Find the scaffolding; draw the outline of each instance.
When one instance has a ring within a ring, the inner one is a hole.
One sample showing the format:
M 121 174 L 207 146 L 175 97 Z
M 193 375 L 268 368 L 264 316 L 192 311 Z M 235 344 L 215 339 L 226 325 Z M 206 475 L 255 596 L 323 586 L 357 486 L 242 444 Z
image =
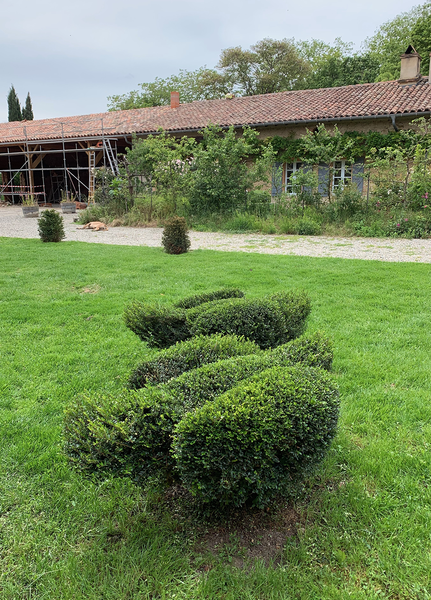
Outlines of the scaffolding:
M 42 204 L 57 201 L 62 198 L 75 198 L 81 202 L 85 196 L 90 204 L 94 201 L 96 170 L 102 166 L 111 170 L 115 176 L 119 176 L 118 161 L 118 141 L 122 139 L 122 146 L 130 146 L 130 142 L 124 134 L 120 135 L 116 132 L 127 129 L 126 124 L 118 123 L 111 127 L 107 127 L 102 116 L 99 127 L 95 118 L 87 119 L 80 117 L 75 126 L 69 121 L 54 120 L 48 123 L 50 129 L 49 134 L 45 139 L 37 139 L 36 131 L 42 127 L 38 121 L 31 121 L 24 124 L 9 124 L 8 133 L 9 141 L 0 143 L 0 171 L 2 175 L 2 182 L 0 186 L 0 195 L 14 203 L 32 197 Z

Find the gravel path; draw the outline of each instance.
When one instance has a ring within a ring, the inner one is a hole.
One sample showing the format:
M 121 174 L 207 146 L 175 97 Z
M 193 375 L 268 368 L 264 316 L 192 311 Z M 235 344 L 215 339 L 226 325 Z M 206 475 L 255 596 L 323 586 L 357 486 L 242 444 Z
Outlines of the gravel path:
M 431 240 L 419 240 L 368 238 L 337 238 L 317 236 L 264 235 L 253 233 L 238 234 L 190 232 L 191 249 L 208 249 L 226 251 L 236 251 L 273 254 L 310 256 L 315 257 L 333 257 L 394 262 L 416 262 L 431 263 Z M 80 230 L 78 224 L 72 221 L 78 215 L 64 214 L 66 240 L 110 244 L 157 247 L 161 246 L 162 228 L 142 228 L 116 227 L 104 232 L 95 232 L 88 230 Z M 0 207 L 0 237 L 39 238 L 37 219 L 31 218 L 23 218 L 21 207 Z

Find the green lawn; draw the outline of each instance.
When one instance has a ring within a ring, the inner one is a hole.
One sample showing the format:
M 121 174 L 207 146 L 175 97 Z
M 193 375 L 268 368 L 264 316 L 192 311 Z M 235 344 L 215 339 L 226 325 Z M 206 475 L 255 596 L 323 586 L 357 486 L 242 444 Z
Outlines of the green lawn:
M 431 319 L 431 265 L 198 251 L 178 256 L 165 255 L 158 249 L 77 243 L 43 244 L 38 240 L 0 239 L 0 431 L 0 598 L 129 600 L 154 599 L 265 599 L 431 599 L 431 347 L 429 330 Z M 169 302 L 197 292 L 236 285 L 252 296 L 288 288 L 305 288 L 314 302 L 308 330 L 324 329 L 335 341 L 334 373 L 341 390 L 342 406 L 339 433 L 321 470 L 295 508 L 299 515 L 296 535 L 289 538 L 281 563 L 276 567 L 259 562 L 236 569 L 226 551 L 203 560 L 196 553 L 193 524 L 181 527 L 172 505 L 156 505 L 156 492 L 146 494 L 127 481 L 90 482 L 71 470 L 61 450 L 62 411 L 80 390 L 119 390 L 134 365 L 149 351 L 122 323 L 123 306 L 132 298 Z

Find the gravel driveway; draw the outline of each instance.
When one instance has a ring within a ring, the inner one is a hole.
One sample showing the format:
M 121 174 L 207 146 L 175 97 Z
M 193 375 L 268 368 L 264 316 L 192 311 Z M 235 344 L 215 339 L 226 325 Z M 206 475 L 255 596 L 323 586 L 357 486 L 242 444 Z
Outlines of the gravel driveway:
M 416 262 L 431 263 L 431 240 L 413 240 L 385 238 L 338 238 L 317 236 L 267 235 L 253 233 L 235 234 L 194 232 L 190 232 L 191 249 L 205 249 L 273 254 L 348 258 L 394 262 Z M 103 232 L 94 232 L 90 230 L 79 230 L 80 226 L 72 221 L 78 215 L 66 214 L 64 216 L 66 240 L 110 244 L 157 247 L 161 246 L 162 228 L 145 228 L 115 227 Z M 23 218 L 21 207 L 0 207 L 0 237 L 39 238 L 37 218 Z

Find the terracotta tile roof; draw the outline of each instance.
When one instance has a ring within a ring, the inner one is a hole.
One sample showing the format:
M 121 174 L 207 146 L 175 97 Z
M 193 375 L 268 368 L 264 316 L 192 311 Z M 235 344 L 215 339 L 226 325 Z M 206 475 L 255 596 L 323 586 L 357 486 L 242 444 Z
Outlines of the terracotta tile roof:
M 431 86 L 425 77 L 414 85 L 402 86 L 396 81 L 383 82 L 322 89 L 293 91 L 246 97 L 195 102 L 181 105 L 175 109 L 165 106 L 80 116 L 0 124 L 0 144 L 26 140 L 44 140 L 61 138 L 63 128 L 64 138 L 84 138 L 101 136 L 102 132 L 108 135 L 129 135 L 135 132 L 144 134 L 154 132 L 161 128 L 171 132 L 182 132 L 198 130 L 210 123 L 216 123 L 222 126 L 260 125 L 282 123 L 316 121 L 320 120 L 422 112 L 431 111 Z

